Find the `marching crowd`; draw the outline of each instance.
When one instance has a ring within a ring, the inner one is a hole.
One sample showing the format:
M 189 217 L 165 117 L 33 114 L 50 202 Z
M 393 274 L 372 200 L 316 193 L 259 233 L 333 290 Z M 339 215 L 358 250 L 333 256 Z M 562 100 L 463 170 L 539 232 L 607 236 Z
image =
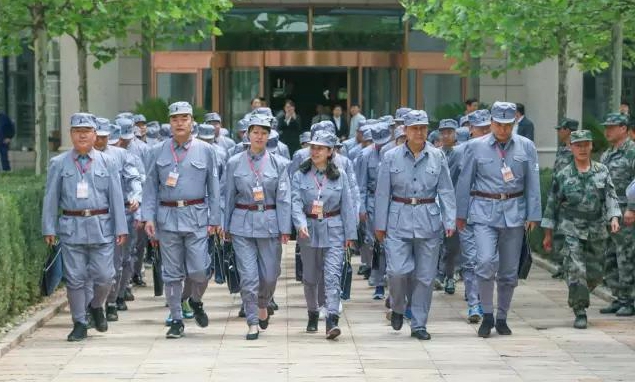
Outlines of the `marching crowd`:
M 412 338 L 430 340 L 427 325 L 434 287 L 454 294 L 456 271 L 464 281 L 469 323 L 479 323 L 478 336 L 512 335 L 507 319 L 518 278 L 521 251 L 528 232 L 540 224 L 545 230 L 544 248 L 556 254 L 569 289 L 569 303 L 575 314 L 574 328 L 586 328 L 590 291 L 604 281 L 612 290 L 616 300 L 601 312 L 627 316 L 635 315 L 633 303 L 635 192 L 635 143 L 628 138 L 626 117 L 611 113 L 604 123 L 610 147 L 598 162 L 591 159 L 592 132 L 578 129 L 579 122 L 567 118 L 557 128 L 560 143 L 546 208 L 542 214 L 538 157 L 534 143 L 520 132 L 517 104 L 496 101 L 489 110 L 468 109 L 462 118 L 440 120 L 438 130 L 430 131 L 427 112 L 403 107 L 378 119 L 356 118 L 350 139 L 338 139 L 339 126 L 329 120 L 316 122 L 300 138 L 301 148 L 292 155 L 281 139 L 277 120 L 268 107 L 256 107 L 234 126 L 239 142 L 232 141 L 219 113 L 207 113 L 202 124 L 194 121 L 192 106 L 184 101 L 169 105 L 169 125 L 146 121 L 145 116 L 122 113 L 112 121 L 86 113 L 73 114 L 69 130 L 74 148 L 50 160 L 42 217 L 44 241 L 61 247 L 67 292 L 73 323 L 68 341 L 85 340 L 89 326 L 102 333 L 134 297 L 129 286 L 132 280 L 142 285 L 141 270 L 148 242 L 159 247 L 166 304 L 169 308 L 167 339 L 184 336 L 184 319 L 192 319 L 203 328 L 209 324 L 202 300 L 215 266 L 209 254 L 209 237 L 214 236 L 232 244 L 240 280 L 241 314 L 247 324 L 246 340 L 255 340 L 268 327 L 277 305 L 273 299 L 281 268 L 282 246 L 296 235 L 296 268 L 303 285 L 307 308 L 307 333 L 317 332 L 322 312 L 327 340 L 340 336 L 341 282 L 348 252 L 361 253 L 360 273 L 374 288 L 373 299 L 385 299 L 392 328 L 400 331 L 406 318 L 410 323 Z

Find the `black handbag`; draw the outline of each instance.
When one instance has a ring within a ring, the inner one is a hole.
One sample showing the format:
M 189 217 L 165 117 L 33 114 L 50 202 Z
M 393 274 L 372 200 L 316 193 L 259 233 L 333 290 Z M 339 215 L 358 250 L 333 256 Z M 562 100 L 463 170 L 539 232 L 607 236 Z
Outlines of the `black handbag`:
M 214 235 L 210 243 L 211 247 L 211 251 L 212 261 L 214 273 L 214 279 L 217 284 L 224 284 L 226 279 L 225 272 L 223 264 L 223 247 L 219 235 Z
M 163 296 L 164 287 L 162 275 L 162 260 L 159 246 L 158 241 L 154 246 L 149 242 L 147 251 L 151 258 L 152 262 L 152 273 L 153 279 L 154 293 L 155 297 Z
M 49 296 L 53 294 L 63 279 L 63 261 L 61 253 L 61 248 L 59 244 L 56 244 L 50 248 L 48 256 L 43 268 L 42 277 L 40 285 L 41 294 L 44 296 Z
M 295 254 L 295 277 L 296 281 L 298 281 L 302 282 L 303 278 L 303 265 L 300 251 L 300 247 L 298 243 L 296 241 Z
M 229 292 L 232 294 L 240 292 L 240 278 L 238 270 L 236 265 L 235 258 L 235 252 L 233 246 L 231 242 L 224 242 L 224 257 L 223 262 L 225 275 Z
M 531 248 L 530 246 L 529 233 L 528 229 L 523 236 L 523 240 L 519 262 L 518 271 L 518 279 L 527 279 L 533 262 Z
M 340 284 L 341 288 L 341 300 L 349 300 L 351 295 L 351 288 L 352 284 L 353 272 L 351 261 L 352 252 L 351 248 L 347 248 L 345 252 L 342 271 Z
M 374 270 L 378 270 L 380 267 L 380 263 L 382 251 L 383 250 L 378 240 L 375 240 L 373 247 L 371 269 Z

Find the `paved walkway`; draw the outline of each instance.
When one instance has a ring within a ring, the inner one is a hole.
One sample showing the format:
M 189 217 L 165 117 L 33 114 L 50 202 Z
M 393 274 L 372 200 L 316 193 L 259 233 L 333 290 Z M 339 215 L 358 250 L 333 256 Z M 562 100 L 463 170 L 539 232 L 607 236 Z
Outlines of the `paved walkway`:
M 477 326 L 466 324 L 462 283 L 453 297 L 435 291 L 429 328 L 433 341 L 420 342 L 411 338 L 407 326 L 399 334 L 393 331 L 384 317 L 383 302 L 371 301 L 372 289 L 356 275 L 352 300 L 345 303 L 345 312 L 341 320 L 343 334 L 337 342 L 327 342 L 323 336 L 324 321 L 320 322 L 320 335 L 305 334 L 306 314 L 301 284 L 294 281 L 292 247 L 288 247 L 276 299 L 281 308 L 272 318 L 269 330 L 256 342 L 244 341 L 246 326 L 243 320 L 238 318 L 239 296 L 229 295 L 225 286 L 211 285 L 204 301 L 210 317 L 210 327 L 201 330 L 192 322 L 186 323 L 186 338 L 179 340 L 165 340 L 163 323 L 167 310 L 163 305 L 164 299 L 152 297 L 152 288 L 136 289 L 137 301 L 129 303 L 131 310 L 120 313 L 120 321 L 111 325 L 108 333 L 103 334 L 92 331 L 89 339 L 79 345 L 64 341 L 70 329 L 70 318 L 67 311 L 56 317 L 21 345 L 0 359 L 0 381 L 7 381 L 232 381 L 417 381 L 635 381 L 635 320 L 601 316 L 596 312 L 605 302 L 594 298 L 590 315 L 590 328 L 585 331 L 571 329 L 572 317 L 566 306 L 565 284 L 553 281 L 544 270 L 534 267 L 529 282 L 522 282 L 517 290 L 509 320 L 514 335 L 510 337 L 495 336 L 486 340 L 476 337 Z

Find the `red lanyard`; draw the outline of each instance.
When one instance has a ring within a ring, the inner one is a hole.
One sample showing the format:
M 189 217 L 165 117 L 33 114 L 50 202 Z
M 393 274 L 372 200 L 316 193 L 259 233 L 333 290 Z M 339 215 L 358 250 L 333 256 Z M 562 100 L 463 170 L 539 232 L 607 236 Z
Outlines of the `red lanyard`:
M 502 150 L 499 143 L 496 143 L 497 150 L 502 161 L 505 162 L 506 152 L 506 150 Z
M 178 156 L 175 150 L 174 145 L 176 143 L 173 139 L 171 146 L 170 144 L 171 152 L 176 163 L 176 167 L 178 167 L 179 162 L 183 160 L 186 156 L 188 151 L 188 148 L 185 148 L 185 145 L 182 146 L 184 150 L 183 154 Z
M 323 173 L 322 176 L 321 181 L 319 181 L 316 175 L 316 173 L 317 172 L 313 171 L 311 173 L 318 189 L 318 199 L 320 198 L 324 180 L 325 179 L 325 175 Z
M 248 162 L 250 166 L 251 170 L 256 176 L 258 184 L 260 183 L 260 175 L 263 169 L 264 165 L 266 161 L 265 160 L 267 156 L 267 152 L 265 149 L 265 152 L 260 163 L 258 170 L 256 170 L 253 162 L 251 159 L 249 152 L 246 153 Z
M 87 172 L 88 172 L 91 166 L 92 160 L 92 158 L 90 158 L 85 166 L 80 164 L 78 158 L 78 157 L 74 159 L 74 162 L 78 170 L 82 176 Z

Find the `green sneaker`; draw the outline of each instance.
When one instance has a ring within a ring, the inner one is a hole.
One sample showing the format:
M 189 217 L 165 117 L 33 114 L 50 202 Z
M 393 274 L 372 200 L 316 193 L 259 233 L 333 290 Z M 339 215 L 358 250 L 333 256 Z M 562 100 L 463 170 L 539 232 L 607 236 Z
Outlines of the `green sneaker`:
M 189 303 L 187 300 L 183 300 L 181 306 L 182 304 L 182 310 L 183 318 L 188 319 L 192 319 L 194 316 L 194 312 Z

